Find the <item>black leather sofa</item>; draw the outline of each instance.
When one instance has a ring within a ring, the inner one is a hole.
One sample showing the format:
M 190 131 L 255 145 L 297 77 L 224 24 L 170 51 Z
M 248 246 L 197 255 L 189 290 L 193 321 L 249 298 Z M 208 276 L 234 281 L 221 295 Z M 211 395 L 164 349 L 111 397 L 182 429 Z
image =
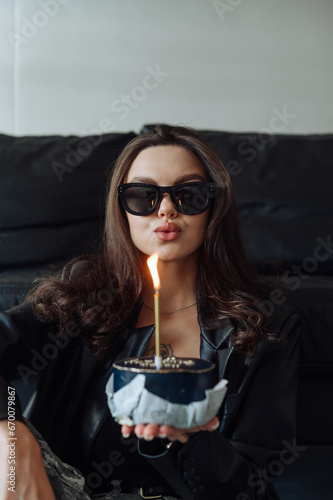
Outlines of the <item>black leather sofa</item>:
M 299 450 L 295 455 L 295 460 L 282 475 L 277 471 L 277 488 L 283 500 L 327 500 L 332 497 L 333 435 L 333 208 L 332 186 L 333 166 L 332 158 L 333 135 L 283 135 L 210 131 L 200 131 L 205 140 L 216 150 L 231 175 L 240 214 L 245 246 L 254 265 L 270 278 L 279 267 L 280 273 L 289 273 L 284 288 L 275 290 L 263 306 L 269 315 L 276 303 L 287 302 L 302 316 L 301 346 L 297 428 Z M 88 251 L 98 243 L 103 225 L 103 208 L 108 171 L 122 149 L 136 134 L 130 132 L 87 137 L 63 136 L 37 137 L 14 137 L 0 134 L 0 310 L 6 310 L 23 300 L 34 278 L 51 269 L 55 269 L 74 256 Z M 26 388 L 22 391 L 18 380 L 17 385 L 24 404 L 28 396 Z

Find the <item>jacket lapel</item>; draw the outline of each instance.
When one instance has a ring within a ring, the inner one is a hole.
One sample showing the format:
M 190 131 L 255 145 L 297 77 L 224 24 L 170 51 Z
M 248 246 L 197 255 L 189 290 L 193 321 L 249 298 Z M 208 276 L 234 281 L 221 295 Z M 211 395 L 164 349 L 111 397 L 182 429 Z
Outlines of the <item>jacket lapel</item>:
M 229 358 L 234 348 L 231 344 L 232 335 L 235 330 L 235 325 L 227 318 L 223 320 L 218 328 L 210 329 L 201 328 L 201 339 L 200 356 L 203 358 L 215 363 L 217 371 L 218 379 L 221 380 L 224 376 Z
M 154 332 L 155 325 L 150 325 L 145 327 L 137 328 L 129 328 L 121 335 L 121 339 L 122 347 L 119 351 L 116 358 L 112 359 L 112 362 L 122 359 L 131 357 L 144 356 L 145 351 L 150 339 Z

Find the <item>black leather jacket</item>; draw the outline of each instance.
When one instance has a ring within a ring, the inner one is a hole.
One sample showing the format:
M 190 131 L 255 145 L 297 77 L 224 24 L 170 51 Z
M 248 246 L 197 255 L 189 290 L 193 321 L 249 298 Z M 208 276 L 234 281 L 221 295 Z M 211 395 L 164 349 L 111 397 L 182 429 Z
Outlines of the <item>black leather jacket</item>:
M 256 354 L 250 357 L 237 353 L 231 344 L 234 327 L 228 319 L 219 328 L 212 330 L 201 329 L 201 356 L 216 363 L 219 377 L 229 380 L 227 395 L 218 415 L 221 423 L 220 428 L 213 432 L 198 432 L 186 444 L 176 443 L 166 450 L 158 439 L 140 444 L 140 452 L 184 500 L 201 499 L 220 500 L 277 499 L 277 495 L 272 485 L 273 481 L 282 471 L 284 465 L 293 461 L 295 442 L 296 395 L 298 374 L 298 348 L 299 318 L 287 308 L 280 306 L 275 318 L 275 330 L 285 343 L 270 342 L 261 338 Z M 34 318 L 29 303 L 0 314 L 0 358 L 2 379 L 0 385 L 0 418 L 7 418 L 7 381 L 20 377 L 28 385 L 36 379 L 41 379 L 31 401 L 24 413 L 43 435 L 53 449 L 64 461 L 75 465 L 77 460 L 72 435 L 79 418 L 78 407 L 90 381 L 106 366 L 96 359 L 81 341 L 79 328 L 74 322 L 68 326 L 66 335 L 60 341 L 55 326 L 39 322 Z M 126 329 L 119 337 L 119 348 L 113 360 L 143 354 L 155 327 L 151 326 L 138 329 Z M 106 406 L 105 411 L 95 415 L 85 433 L 86 439 L 85 448 L 88 455 L 100 426 L 108 410 Z M 16 419 L 22 418 L 17 407 Z

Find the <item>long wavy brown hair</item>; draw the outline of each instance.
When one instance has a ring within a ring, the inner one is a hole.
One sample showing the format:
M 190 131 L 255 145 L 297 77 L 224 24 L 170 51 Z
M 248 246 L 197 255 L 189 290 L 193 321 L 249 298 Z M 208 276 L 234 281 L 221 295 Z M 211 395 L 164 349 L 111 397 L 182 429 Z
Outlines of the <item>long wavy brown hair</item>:
M 220 159 L 195 131 L 181 126 L 158 125 L 146 133 L 136 137 L 124 149 L 111 172 L 106 207 L 105 229 L 102 243 L 95 253 L 75 258 L 58 274 L 37 281 L 26 300 L 32 301 L 34 313 L 40 320 L 58 324 L 62 332 L 70 322 L 76 321 L 81 329 L 83 338 L 97 355 L 103 357 L 118 346 L 120 332 L 132 325 L 139 308 L 145 280 L 142 264 L 142 256 L 131 240 L 127 219 L 118 199 L 117 185 L 123 182 L 134 160 L 142 150 L 151 147 L 170 145 L 180 146 L 188 150 L 198 158 L 206 171 L 209 180 L 214 182 L 216 192 L 204 243 L 201 248 L 197 274 L 201 325 L 206 328 L 217 328 L 223 319 L 228 318 L 237 326 L 233 338 L 233 343 L 238 351 L 250 355 L 254 353 L 260 336 L 264 336 L 270 340 L 276 339 L 270 330 L 269 319 L 260 309 L 260 302 L 267 299 L 270 289 L 267 283 L 251 265 L 245 253 L 241 237 L 239 221 L 230 178 Z

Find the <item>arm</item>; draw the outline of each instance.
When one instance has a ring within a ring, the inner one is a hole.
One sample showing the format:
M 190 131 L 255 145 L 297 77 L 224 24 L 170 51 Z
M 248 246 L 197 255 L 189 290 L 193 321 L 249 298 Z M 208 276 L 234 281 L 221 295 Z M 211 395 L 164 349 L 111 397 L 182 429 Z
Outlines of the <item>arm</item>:
M 23 361 L 36 341 L 36 332 L 28 326 L 31 320 L 31 312 L 29 303 L 12 309 L 9 313 L 0 312 L 0 367 L 1 371 L 0 376 L 0 419 L 8 419 L 7 400 L 8 380 L 14 380 L 20 378 L 20 365 L 24 366 Z M 22 421 L 22 414 L 19 401 L 16 397 L 15 406 L 15 419 Z
M 41 500 L 55 500 L 55 496 L 42 461 L 42 457 L 40 448 L 37 442 L 26 426 L 21 422 L 16 422 L 15 429 L 15 439 L 8 439 L 8 426 L 6 420 L 0 420 L 0 444 L 1 450 L 0 457 L 0 498 L 3 500 L 10 500 L 14 498 Z
M 7 312 L 0 312 L 0 418 L 7 418 L 7 381 L 20 379 L 24 387 L 28 390 L 35 387 L 37 380 L 49 363 L 57 349 L 61 349 L 60 341 L 58 338 L 58 332 L 55 326 L 37 320 L 32 311 L 31 304 L 27 303 L 11 309 Z M 21 408 L 17 408 L 16 419 L 22 420 Z
M 37 345 L 41 346 L 45 339 L 48 326 L 40 323 L 33 318 L 29 303 L 13 309 L 8 313 L 0 313 L 0 364 L 1 368 L 0 389 L 0 445 L 1 449 L 0 472 L 0 498 L 5 500 L 15 497 L 25 499 L 33 498 L 42 500 L 46 498 L 56 500 L 42 461 L 40 448 L 36 440 L 24 423 L 22 423 L 22 414 L 18 398 L 14 397 L 15 391 L 11 390 L 6 379 L 14 379 L 25 375 L 28 386 L 30 380 L 29 375 L 39 374 L 37 370 L 33 370 L 26 361 L 28 354 L 31 358 L 31 350 Z M 11 477 L 12 481 L 7 482 Z
M 262 342 L 256 355 L 246 363 L 246 359 L 237 354 L 230 358 L 228 371 L 226 377 L 231 382 L 237 379 L 237 398 L 242 400 L 235 413 L 228 413 L 226 404 L 222 415 L 220 431 L 208 432 L 199 431 L 185 444 L 176 443 L 168 449 L 162 449 L 161 443 L 140 442 L 140 452 L 165 478 L 173 488 L 184 500 L 203 499 L 220 500 L 222 495 L 227 499 L 246 500 L 272 499 L 277 497 L 271 486 L 274 480 L 282 471 L 284 465 L 293 461 L 298 452 L 295 446 L 295 428 L 296 396 L 298 373 L 298 343 L 299 325 L 298 318 L 294 315 L 285 319 L 280 326 L 280 336 L 288 341 L 282 346 L 274 343 Z M 230 401 L 234 394 L 229 394 Z M 235 385 L 232 392 L 236 394 Z

